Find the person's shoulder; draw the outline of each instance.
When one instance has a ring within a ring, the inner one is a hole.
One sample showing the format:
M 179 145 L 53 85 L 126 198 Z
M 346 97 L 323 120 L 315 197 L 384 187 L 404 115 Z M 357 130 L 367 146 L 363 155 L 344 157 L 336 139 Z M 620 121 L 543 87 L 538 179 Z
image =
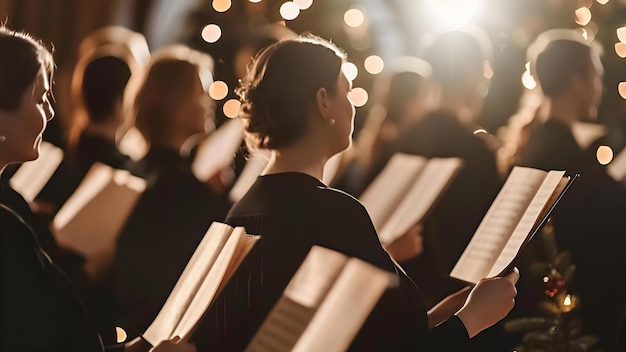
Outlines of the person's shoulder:
M 345 214 L 346 217 L 356 215 L 367 215 L 367 210 L 360 201 L 348 193 L 344 191 L 330 187 L 324 186 L 320 186 L 315 191 L 318 198 L 324 202 L 322 202 L 326 211 L 341 213 Z

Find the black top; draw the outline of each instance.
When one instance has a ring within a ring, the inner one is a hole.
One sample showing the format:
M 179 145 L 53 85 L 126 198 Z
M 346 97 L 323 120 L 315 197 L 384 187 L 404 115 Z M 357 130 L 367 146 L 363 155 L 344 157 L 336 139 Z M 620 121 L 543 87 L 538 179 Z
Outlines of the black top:
M 197 179 L 191 172 L 189 160 L 180 156 L 176 151 L 167 149 L 152 149 L 144 158 L 130 167 L 131 172 L 148 180 L 148 187 L 141 197 L 118 239 L 115 263 L 115 294 L 121 306 L 123 314 L 121 322 L 123 328 L 132 336 L 143 333 L 159 312 L 199 243 L 213 221 L 223 221 L 231 205 L 225 195 L 217 194 Z
M 450 114 L 436 111 L 429 114 L 408 129 L 398 144 L 396 151 L 431 158 L 461 158 L 463 162 L 461 169 L 425 221 L 424 226 L 424 253 L 413 263 L 407 263 L 407 269 L 419 284 L 428 284 L 435 289 L 429 295 L 428 303 L 432 305 L 461 286 L 451 281 L 448 276 L 456 262 L 463 252 L 501 187 L 502 183 L 498 173 L 495 154 L 484 141 Z
M 11 190 L 0 185 L 0 278 L 1 282 L 0 313 L 0 351 L 103 351 L 102 342 L 86 312 L 82 303 L 65 275 L 52 262 L 39 245 L 33 230 L 19 213 L 28 207 L 25 201 Z M 19 212 L 7 204 L 17 204 L 20 199 L 22 204 L 18 206 Z
M 243 351 L 307 255 L 312 245 L 320 245 L 366 261 L 396 275 L 400 286 L 385 292 L 353 342 L 351 350 L 372 351 L 430 350 L 457 351 L 464 350 L 469 340 L 467 333 L 462 323 L 456 316 L 432 330 L 428 330 L 426 310 L 420 292 L 411 280 L 396 266 L 382 247 L 366 210 L 357 200 L 345 193 L 329 188 L 313 177 L 299 173 L 282 173 L 260 176 L 244 198 L 232 208 L 225 222 L 233 226 L 245 226 L 247 233 L 261 235 L 261 239 L 251 252 L 207 314 L 195 337 L 201 350 L 222 351 Z
M 576 271 L 572 284 L 572 291 L 581 295 L 583 320 L 587 331 L 600 335 L 607 350 L 612 350 L 615 333 L 620 313 L 624 311 L 626 292 L 626 225 L 623 212 L 626 207 L 626 189 L 610 177 L 603 166 L 598 163 L 594 150 L 584 150 L 579 147 L 569 127 L 551 119 L 533 129 L 527 144 L 521 155 L 521 165 L 547 170 L 566 170 L 568 174 L 580 173 L 580 179 L 576 181 L 555 210 L 552 217 L 556 238 L 561 250 L 572 250 Z

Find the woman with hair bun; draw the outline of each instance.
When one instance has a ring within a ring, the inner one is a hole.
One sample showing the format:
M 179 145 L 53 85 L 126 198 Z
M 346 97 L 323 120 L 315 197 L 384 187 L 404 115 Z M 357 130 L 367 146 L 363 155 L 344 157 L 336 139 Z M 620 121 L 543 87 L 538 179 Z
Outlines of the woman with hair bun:
M 226 220 L 231 226 L 244 226 L 249 234 L 260 234 L 262 238 L 240 267 L 206 317 L 196 336 L 200 350 L 240 351 L 244 349 L 275 303 L 313 245 L 320 245 L 366 261 L 397 276 L 399 286 L 384 293 L 349 349 L 362 351 L 443 350 L 466 350 L 471 337 L 503 318 L 514 306 L 515 284 L 519 274 L 516 270 L 508 276 L 483 280 L 470 292 L 466 289 L 450 296 L 428 313 L 417 287 L 392 260 L 381 245 L 366 209 L 352 196 L 328 187 L 321 182 L 324 165 L 329 158 L 351 146 L 355 109 L 347 97 L 352 85 L 340 70 L 346 56 L 339 48 L 323 39 L 309 35 L 279 42 L 263 50 L 256 56 L 238 90 L 243 104 L 240 115 L 247 125 L 247 142 L 249 147 L 267 149 L 274 153 L 273 162 L 247 193 L 231 210 Z

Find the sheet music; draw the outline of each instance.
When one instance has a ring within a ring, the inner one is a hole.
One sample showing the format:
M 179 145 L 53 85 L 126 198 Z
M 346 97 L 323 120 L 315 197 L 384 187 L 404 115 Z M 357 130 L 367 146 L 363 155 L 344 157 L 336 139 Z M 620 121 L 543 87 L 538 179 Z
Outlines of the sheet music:
M 323 302 L 293 349 L 298 352 L 312 351 L 338 352 L 347 350 L 349 346 L 385 289 L 395 282 L 393 275 L 365 262 L 352 257 L 348 262 Z
M 196 249 L 162 308 L 153 322 L 148 328 L 143 335 L 144 339 L 154 346 L 161 341 L 168 339 L 173 335 L 173 331 L 190 304 L 199 287 L 216 260 L 220 252 L 233 231 L 232 226 L 217 222 L 213 222 Z
M 499 274 L 513 261 L 522 245 L 535 226 L 538 220 L 543 213 L 545 208 L 550 205 L 549 202 L 553 197 L 554 192 L 564 176 L 565 171 L 550 171 L 541 185 L 533 199 L 506 244 L 503 248 L 498 258 L 487 276 L 491 277 Z
M 505 244 L 547 175 L 545 171 L 529 168 L 515 167 L 483 219 L 467 247 L 451 272 L 450 276 L 469 282 L 476 282 L 487 276 Z
M 413 184 L 426 163 L 427 159 L 417 156 L 399 153 L 396 153 L 389 161 L 383 170 L 361 195 L 360 200 L 367 210 L 377 231 L 381 231 L 384 225 L 408 190 Z
M 238 202 L 248 191 L 254 183 L 259 175 L 263 172 L 268 165 L 271 157 L 271 152 L 264 150 L 260 150 L 252 153 L 248 159 L 240 175 L 229 193 L 229 199 L 234 203 Z
M 41 141 L 39 156 L 36 160 L 23 163 L 11 178 L 10 183 L 11 187 L 21 194 L 24 199 L 29 203 L 34 201 L 34 200 L 48 182 L 63 160 L 63 153 L 62 149 L 57 147 L 50 143 Z
M 462 160 L 457 158 L 434 158 L 429 160 L 417 180 L 408 191 L 405 197 L 392 214 L 379 233 L 379 238 L 384 245 L 392 242 L 407 232 L 411 227 L 419 222 L 426 214 L 446 187 L 462 165 Z

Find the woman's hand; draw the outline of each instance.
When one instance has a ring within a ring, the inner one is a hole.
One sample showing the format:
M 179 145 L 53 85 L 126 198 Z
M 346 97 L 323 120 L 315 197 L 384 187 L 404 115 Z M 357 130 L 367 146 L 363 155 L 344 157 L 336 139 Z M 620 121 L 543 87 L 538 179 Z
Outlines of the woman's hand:
M 517 293 L 515 286 L 519 278 L 519 271 L 515 267 L 512 273 L 502 277 L 489 278 L 481 280 L 470 293 L 465 304 L 456 315 L 463 323 L 471 339 L 483 330 L 493 325 L 505 317 L 512 309 L 515 303 L 515 297 Z
M 429 328 L 434 327 L 445 321 L 461 309 L 464 305 L 472 287 L 468 286 L 446 297 L 436 305 L 428 311 L 428 318 Z
M 396 262 L 403 262 L 409 260 L 420 255 L 423 251 L 423 238 L 422 233 L 423 229 L 420 223 L 409 229 L 406 233 L 391 243 L 384 246 L 387 251 Z

